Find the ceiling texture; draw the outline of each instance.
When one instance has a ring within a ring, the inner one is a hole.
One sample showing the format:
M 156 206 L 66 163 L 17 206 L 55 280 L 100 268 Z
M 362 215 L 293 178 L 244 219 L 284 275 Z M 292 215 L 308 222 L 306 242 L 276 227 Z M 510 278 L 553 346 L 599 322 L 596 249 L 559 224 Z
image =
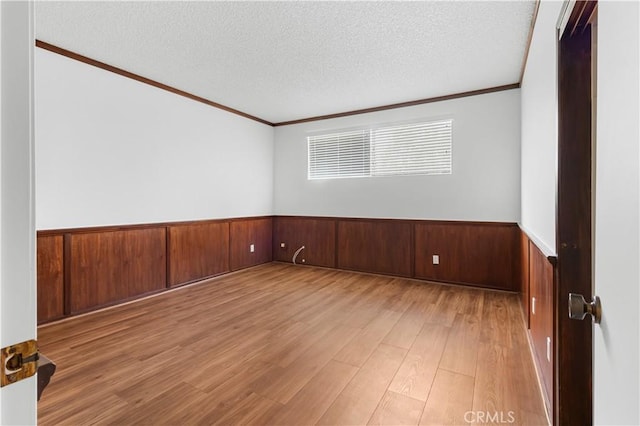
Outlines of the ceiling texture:
M 519 83 L 536 3 L 532 1 L 385 1 L 320 2 L 316 1 L 262 2 L 237 1 L 161 2 L 68 2 L 42 1 L 36 3 L 36 38 L 40 40 L 268 121 L 276 123 L 418 100 Z

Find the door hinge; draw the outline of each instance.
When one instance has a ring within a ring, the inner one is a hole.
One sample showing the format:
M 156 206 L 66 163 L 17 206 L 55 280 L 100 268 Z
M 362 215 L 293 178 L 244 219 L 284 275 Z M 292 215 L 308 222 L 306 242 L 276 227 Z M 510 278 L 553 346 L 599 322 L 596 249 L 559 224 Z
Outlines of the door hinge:
M 36 339 L 28 341 L 2 348 L 1 357 L 2 373 L 0 376 L 0 383 L 1 387 L 14 383 L 32 376 L 37 372 L 39 355 Z

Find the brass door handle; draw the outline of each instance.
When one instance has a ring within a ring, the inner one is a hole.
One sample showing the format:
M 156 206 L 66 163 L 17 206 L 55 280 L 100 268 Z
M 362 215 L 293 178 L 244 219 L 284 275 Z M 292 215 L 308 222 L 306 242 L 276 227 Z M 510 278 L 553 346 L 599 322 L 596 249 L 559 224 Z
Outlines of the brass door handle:
M 36 373 L 37 369 L 39 356 L 37 343 L 34 339 L 28 341 L 6 347 L 1 349 L 0 386 L 3 387 L 32 376 Z
M 569 318 L 577 320 L 583 320 L 589 314 L 597 325 L 600 323 L 602 314 L 602 309 L 600 300 L 598 296 L 594 296 L 592 301 L 588 303 L 581 294 L 569 293 L 568 306 Z

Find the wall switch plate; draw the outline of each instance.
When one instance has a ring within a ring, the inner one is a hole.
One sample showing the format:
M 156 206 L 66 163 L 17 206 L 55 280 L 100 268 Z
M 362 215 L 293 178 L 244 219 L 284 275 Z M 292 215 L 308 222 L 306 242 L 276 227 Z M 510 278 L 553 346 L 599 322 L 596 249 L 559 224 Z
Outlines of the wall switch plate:
M 283 242 L 281 242 L 280 245 L 281 248 L 285 248 L 285 243 Z
M 254 244 L 251 244 L 250 247 L 250 251 L 251 253 L 255 252 L 255 248 Z
M 439 265 L 439 255 L 433 255 L 432 257 L 432 261 L 433 265 Z
M 546 352 L 547 361 L 550 362 L 551 362 L 551 338 L 547 336 L 546 341 L 547 345 Z
M 534 316 L 536 313 L 536 298 L 534 297 L 532 297 L 531 304 L 531 312 Z

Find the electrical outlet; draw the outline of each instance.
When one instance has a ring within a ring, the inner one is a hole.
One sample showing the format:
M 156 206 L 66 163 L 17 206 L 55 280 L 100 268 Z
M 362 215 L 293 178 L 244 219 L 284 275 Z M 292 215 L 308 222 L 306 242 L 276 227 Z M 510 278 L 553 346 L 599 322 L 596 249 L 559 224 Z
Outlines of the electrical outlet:
M 432 258 L 433 265 L 439 265 L 439 255 L 433 255 Z
M 280 245 L 281 248 L 285 248 L 286 246 L 284 242 L 281 242 Z
M 250 251 L 251 253 L 255 252 L 255 248 L 254 244 L 251 244 L 250 247 Z

